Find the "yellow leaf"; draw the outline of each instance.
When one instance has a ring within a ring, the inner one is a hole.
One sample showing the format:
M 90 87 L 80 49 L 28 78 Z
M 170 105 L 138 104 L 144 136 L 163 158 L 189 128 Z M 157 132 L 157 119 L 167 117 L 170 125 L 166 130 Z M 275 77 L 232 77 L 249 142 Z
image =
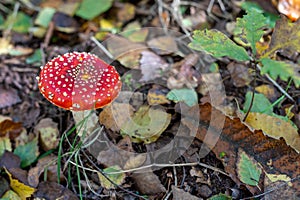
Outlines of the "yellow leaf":
M 284 138 L 287 144 L 293 148 L 299 153 L 300 151 L 300 136 L 298 135 L 297 128 L 295 128 L 292 124 L 277 117 L 261 113 L 250 112 L 246 120 L 246 123 L 251 127 L 256 130 L 261 130 L 267 135 L 270 137 L 277 139 Z
M 116 166 L 109 167 L 104 169 L 103 172 L 105 175 L 106 173 L 106 177 L 99 172 L 97 173 L 102 187 L 107 188 L 105 189 L 110 189 L 115 188 L 115 185 L 121 185 L 125 178 L 125 173 L 122 172 L 120 167 L 116 165 Z M 108 180 L 109 178 L 110 180 L 110 181 Z
M 272 182 L 282 181 L 287 182 L 290 187 L 292 187 L 291 178 L 288 176 L 284 174 L 277 174 L 279 175 L 275 174 L 270 174 L 266 173 L 267 178 Z
M 13 178 L 9 171 L 5 168 L 4 168 L 6 173 L 9 177 L 10 181 L 10 186 L 19 196 L 22 200 L 26 200 L 26 198 L 32 197 L 31 196 L 35 191 L 35 189 L 18 181 L 18 180 Z

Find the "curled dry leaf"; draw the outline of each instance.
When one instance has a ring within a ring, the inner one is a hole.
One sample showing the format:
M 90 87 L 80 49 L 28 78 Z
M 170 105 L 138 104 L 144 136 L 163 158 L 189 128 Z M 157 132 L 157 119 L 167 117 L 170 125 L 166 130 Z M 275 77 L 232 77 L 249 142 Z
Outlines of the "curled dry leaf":
M 130 156 L 130 157 L 125 164 L 123 168 L 126 170 L 131 169 L 133 169 L 141 166 L 146 160 L 147 156 L 144 154 L 139 154 L 135 156 Z
M 39 134 L 39 138 L 43 149 L 45 151 L 47 151 L 51 149 L 55 149 L 58 145 L 59 141 L 59 131 L 57 127 L 57 123 L 56 123 L 50 118 L 47 118 L 40 120 L 40 122 L 35 126 L 34 131 L 37 134 Z

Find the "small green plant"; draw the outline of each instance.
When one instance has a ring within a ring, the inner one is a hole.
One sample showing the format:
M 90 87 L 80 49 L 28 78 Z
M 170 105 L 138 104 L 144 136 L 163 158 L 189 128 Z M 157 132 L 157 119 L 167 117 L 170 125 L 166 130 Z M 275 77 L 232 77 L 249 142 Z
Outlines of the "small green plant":
M 256 9 L 247 9 L 246 14 L 241 18 L 237 18 L 234 34 L 235 41 L 239 41 L 238 44 L 244 44 L 243 46 L 239 45 L 222 32 L 215 30 L 196 30 L 193 34 L 193 40 L 189 45 L 189 47 L 196 50 L 203 51 L 217 58 L 225 56 L 233 60 L 240 62 L 247 62 L 252 68 L 260 70 L 261 75 L 267 74 L 271 80 L 275 80 L 279 77 L 281 80 L 286 81 L 292 80 L 297 88 L 300 86 L 300 76 L 299 74 L 300 66 L 289 61 L 280 61 L 276 60 L 276 53 L 278 52 L 287 57 L 291 56 L 294 52 L 300 52 L 300 21 L 294 23 L 290 22 L 287 18 L 283 17 L 277 21 L 269 45 L 265 50 L 258 53 L 258 49 L 256 45 L 262 38 L 265 33 L 264 29 L 271 28 L 266 22 L 266 18 L 261 12 Z M 253 94 L 252 102 L 254 97 L 254 92 Z

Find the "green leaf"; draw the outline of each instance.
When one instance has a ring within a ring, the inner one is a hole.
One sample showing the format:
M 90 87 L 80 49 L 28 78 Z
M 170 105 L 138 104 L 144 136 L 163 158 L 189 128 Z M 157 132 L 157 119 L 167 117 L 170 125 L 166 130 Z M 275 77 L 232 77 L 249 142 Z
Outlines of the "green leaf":
M 31 22 L 31 18 L 29 16 L 22 12 L 18 12 L 16 16 L 13 14 L 9 15 L 4 24 L 4 27 L 2 28 L 6 29 L 12 26 L 12 30 L 16 32 L 23 33 L 27 33 L 32 24 Z
M 201 30 L 198 30 L 194 31 L 193 39 L 194 39 L 190 44 L 189 42 L 189 47 L 193 49 L 206 52 L 217 58 L 225 56 L 240 61 L 246 61 L 250 60 L 250 58 L 246 51 L 243 47 L 237 45 L 224 34 L 222 32 L 215 30 L 207 30 L 199 31 Z
M 257 186 L 260 178 L 261 173 L 261 169 L 258 165 L 257 161 L 247 155 L 243 150 L 239 149 L 238 153 L 237 170 L 238 176 L 241 181 L 246 184 L 253 186 Z
M 189 106 L 191 107 L 197 104 L 198 103 L 198 99 L 197 94 L 194 89 L 183 88 L 181 89 L 173 89 L 168 93 L 166 97 L 170 100 L 176 102 L 181 102 L 181 101 L 185 103 Z
M 261 70 L 261 73 L 262 75 L 267 73 L 275 80 L 278 78 L 276 77 L 280 77 L 281 80 L 286 81 L 290 78 L 292 79 L 294 83 L 297 88 L 300 86 L 300 77 L 299 70 L 300 72 L 300 67 L 296 65 L 286 63 L 282 61 L 278 61 L 267 58 L 260 59 L 263 66 Z
M 246 13 L 248 14 L 243 16 L 243 18 L 237 18 L 236 28 L 235 32 L 237 32 L 239 36 L 243 41 L 243 39 L 250 43 L 253 54 L 256 55 L 256 42 L 258 42 L 264 33 L 263 29 L 262 29 L 265 25 L 265 23 L 263 23 L 267 20 L 265 18 L 261 13 L 254 9 L 253 9 Z
M 231 197 L 224 194 L 223 194 L 219 193 L 221 194 L 215 195 L 213 196 L 208 199 L 209 200 L 231 200 L 232 198 Z
M 125 173 L 121 172 L 121 170 L 119 166 L 110 166 L 112 167 L 105 168 L 103 171 L 103 172 L 111 181 L 117 185 L 121 185 L 125 178 Z M 106 177 L 99 172 L 97 173 L 102 187 L 107 188 L 105 189 L 110 189 L 115 188 L 115 185 L 110 182 Z M 108 173 L 113 173 L 116 172 L 118 172 L 114 174 L 110 174 Z
M 132 142 L 138 143 L 143 142 L 146 144 L 148 144 L 156 141 L 168 126 L 170 122 L 171 118 L 171 115 L 161 109 L 155 109 L 151 108 L 148 106 L 141 106 L 138 110 L 134 115 L 131 120 L 129 120 L 121 126 L 121 134 L 124 136 L 128 135 L 131 139 Z
M 273 109 L 272 104 L 263 94 L 255 93 L 253 104 L 250 112 L 254 112 L 263 113 L 270 115 L 274 114 L 273 113 Z M 246 94 L 244 106 L 243 111 L 246 113 L 249 109 L 251 102 L 252 96 L 252 92 L 247 92 Z
M 34 162 L 37 158 L 38 154 L 38 142 L 37 137 L 30 142 L 24 145 L 21 145 L 17 147 L 14 151 L 14 154 L 20 157 L 21 161 L 21 168 L 27 167 L 28 166 Z
M 36 64 L 36 63 L 38 64 L 42 62 L 42 53 L 40 49 L 36 49 L 38 50 L 35 50 L 34 54 L 27 58 L 26 59 L 26 64 Z
M 84 19 L 89 20 L 90 20 L 103 13 L 109 9 L 112 5 L 113 0 L 83 0 L 79 8 L 76 12 L 76 15 Z
M 41 26 L 45 28 L 47 28 L 49 24 L 52 19 L 52 18 L 56 11 L 54 8 L 46 7 L 42 9 L 39 13 L 35 21 L 35 24 Z
M 246 1 L 245 1 L 241 3 L 241 8 L 245 10 L 248 13 L 252 11 L 252 10 L 256 10 L 258 12 L 263 14 L 265 18 L 265 19 L 264 23 L 270 27 L 270 28 L 274 28 L 275 26 L 276 21 L 279 19 L 279 16 L 275 14 L 265 11 L 260 5 L 254 2 Z

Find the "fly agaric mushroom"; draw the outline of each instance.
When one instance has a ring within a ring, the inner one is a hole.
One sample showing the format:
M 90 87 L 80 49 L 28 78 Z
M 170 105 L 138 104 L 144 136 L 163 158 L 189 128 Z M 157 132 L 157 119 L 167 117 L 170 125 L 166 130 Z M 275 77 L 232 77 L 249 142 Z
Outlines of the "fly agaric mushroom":
M 87 114 L 79 115 L 80 116 L 84 116 L 76 119 L 76 111 L 87 111 L 100 108 L 112 102 L 118 95 L 120 91 L 122 83 L 121 83 L 119 74 L 114 67 L 106 63 L 95 55 L 84 52 L 75 52 L 71 53 L 67 53 L 50 60 L 45 66 L 41 67 L 40 75 L 38 78 L 38 86 L 43 96 L 52 103 L 57 106 L 67 110 L 71 110 L 76 123 Z

